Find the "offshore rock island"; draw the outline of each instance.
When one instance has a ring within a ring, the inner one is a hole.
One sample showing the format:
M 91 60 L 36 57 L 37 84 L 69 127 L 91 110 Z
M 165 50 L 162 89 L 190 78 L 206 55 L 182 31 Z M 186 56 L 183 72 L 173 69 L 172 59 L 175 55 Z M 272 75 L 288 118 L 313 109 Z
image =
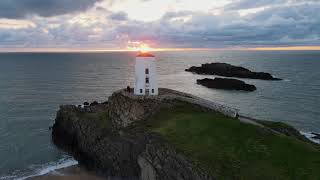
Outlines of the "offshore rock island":
M 243 81 L 235 79 L 225 78 L 215 78 L 213 79 L 206 78 L 202 79 L 198 79 L 196 84 L 200 84 L 206 87 L 211 88 L 219 89 L 234 90 L 253 91 L 257 90 L 256 89 L 256 87 L 254 85 L 248 84 Z
M 79 163 L 103 176 L 130 179 L 152 180 L 183 179 L 189 180 L 232 179 L 290 179 L 294 178 L 303 179 L 313 179 L 320 175 L 318 171 L 320 164 L 315 162 L 320 162 L 319 146 L 310 142 L 292 127 L 282 123 L 276 123 L 265 121 L 258 121 L 239 116 L 237 110 L 188 94 L 168 89 L 160 88 L 158 96 L 138 96 L 133 94 L 131 90 L 120 90 L 113 93 L 105 103 L 95 103 L 85 106 L 64 105 L 60 107 L 53 127 L 52 136 L 53 141 L 57 146 L 71 154 Z
M 193 66 L 188 69 L 184 71 L 192 72 L 197 74 L 214 75 L 229 77 L 248 78 L 252 79 L 271 80 L 281 80 L 281 79 L 273 77 L 270 73 L 260 72 L 256 72 L 250 71 L 250 70 L 243 67 L 231 65 L 226 63 L 205 63 L 207 64 L 203 64 L 199 67 Z

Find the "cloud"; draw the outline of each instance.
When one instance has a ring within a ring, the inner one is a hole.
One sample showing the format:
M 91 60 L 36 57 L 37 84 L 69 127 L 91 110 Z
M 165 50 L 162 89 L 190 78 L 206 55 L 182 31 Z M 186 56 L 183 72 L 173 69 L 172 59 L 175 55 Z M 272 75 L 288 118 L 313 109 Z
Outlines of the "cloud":
M 238 10 L 245 9 L 258 8 L 264 6 L 268 6 L 277 4 L 281 3 L 285 3 L 288 1 L 286 0 L 236 0 L 225 6 L 225 9 L 228 10 Z
M 115 12 L 117 13 L 113 13 L 108 17 L 112 20 L 123 21 L 128 20 L 128 15 L 124 12 Z
M 58 15 L 71 13 L 77 11 L 83 11 L 92 6 L 97 2 L 101 0 L 0 0 L 0 18 L 4 18 L 17 19 L 24 18 L 29 15 L 37 15 L 45 17 L 54 16 Z
M 123 25 L 117 26 L 117 32 L 122 35 L 125 34 L 133 40 L 155 41 L 159 43 L 163 46 L 184 47 L 219 47 L 242 46 L 263 46 L 268 45 L 272 46 L 285 45 L 319 45 L 320 35 L 320 15 L 318 11 L 320 8 L 320 3 L 315 3 L 311 4 L 305 3 L 300 4 L 276 6 L 268 8 L 244 17 L 233 11 L 226 11 L 220 14 L 215 15 L 210 13 L 184 11 L 182 12 L 168 12 L 158 21 L 148 23 L 138 22 L 129 22 Z M 181 21 L 184 17 L 188 17 L 185 21 Z
M 320 13 L 318 13 L 320 6 L 320 2 L 316 1 L 290 0 L 285 3 L 274 4 L 269 0 L 261 0 L 259 5 L 255 0 L 241 0 L 242 3 L 246 2 L 252 5 L 239 5 L 240 1 L 234 1 L 234 6 L 237 2 L 239 4 L 232 9 L 225 8 L 231 3 L 220 9 L 216 9 L 218 13 L 213 13 L 210 11 L 192 11 L 188 10 L 174 11 L 167 11 L 160 19 L 146 22 L 132 19 L 126 12 L 120 11 L 113 11 L 104 6 L 97 5 L 84 12 L 76 14 L 67 14 L 48 18 L 38 17 L 30 17 L 24 20 L 8 20 L 0 19 L 0 47 L 44 47 L 48 46 L 53 47 L 93 47 L 116 48 L 125 48 L 128 41 L 142 41 L 150 44 L 155 47 L 193 47 L 191 48 L 230 47 L 239 46 L 243 47 L 297 45 L 320 45 Z M 253 8 L 259 6 L 265 7 L 260 10 L 245 15 L 241 15 L 239 9 L 243 7 Z M 115 1 L 109 1 L 115 3 Z

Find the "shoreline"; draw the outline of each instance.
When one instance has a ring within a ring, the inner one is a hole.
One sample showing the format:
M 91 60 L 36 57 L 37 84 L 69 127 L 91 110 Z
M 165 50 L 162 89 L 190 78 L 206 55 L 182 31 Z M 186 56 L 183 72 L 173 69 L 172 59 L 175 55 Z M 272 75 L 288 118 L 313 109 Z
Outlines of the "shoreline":
M 67 159 L 69 160 L 63 160 L 66 161 L 61 163 L 57 161 L 57 165 L 49 165 L 43 168 L 38 170 L 38 173 L 32 175 L 21 177 L 4 176 L 0 177 L 0 180 L 12 179 L 25 180 L 88 180 L 86 179 L 95 180 L 106 180 L 109 178 L 102 177 L 98 175 L 94 171 L 90 171 L 79 165 L 77 161 L 72 159 Z M 320 144 L 320 139 L 315 139 L 311 137 L 315 136 L 311 132 L 307 132 L 299 131 L 301 135 L 305 136 L 308 139 L 313 142 L 317 144 Z
M 86 179 L 95 180 L 107 180 L 108 178 L 98 176 L 97 173 L 93 172 L 94 171 L 89 171 L 77 164 L 72 164 L 68 165 L 59 165 L 61 166 L 53 169 L 49 167 L 46 168 L 48 169 L 52 169 L 44 173 L 40 173 L 35 175 L 31 175 L 26 177 L 17 178 L 20 180 L 88 180 Z M 315 143 L 320 144 L 320 140 L 313 139 L 312 136 L 312 132 L 307 132 L 299 131 L 300 133 L 311 141 Z M 43 169 L 42 172 L 44 172 L 46 169 Z M 1 180 L 3 178 L 1 177 L 0 177 Z
M 307 132 L 299 131 L 300 133 L 301 134 L 311 141 L 317 144 L 320 144 L 320 139 L 312 138 L 316 136 L 313 134 L 311 134 L 315 132 Z
M 107 178 L 102 177 L 98 176 L 95 172 L 89 171 L 82 167 L 78 165 L 71 165 L 73 166 L 66 167 L 59 169 L 54 170 L 42 175 L 26 178 L 26 180 L 88 180 L 86 179 L 95 180 L 106 180 Z

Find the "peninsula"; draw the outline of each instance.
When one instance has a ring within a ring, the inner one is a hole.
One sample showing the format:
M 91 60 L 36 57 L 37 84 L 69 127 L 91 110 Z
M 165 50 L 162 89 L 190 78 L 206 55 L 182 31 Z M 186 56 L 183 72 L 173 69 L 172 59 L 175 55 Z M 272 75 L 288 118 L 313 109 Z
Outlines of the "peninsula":
M 186 180 L 235 179 L 315 179 L 320 176 L 320 163 L 320 155 L 319 146 L 310 142 L 296 130 L 287 124 L 265 121 L 260 121 L 240 116 L 237 110 L 188 94 L 168 89 L 159 88 L 158 96 L 138 96 L 133 94 L 132 89 L 124 89 L 113 93 L 105 103 L 95 103 L 85 106 L 64 105 L 60 107 L 52 131 L 52 140 L 60 148 L 70 153 L 79 163 L 105 177 L 111 177 L 132 179 L 151 180 L 186 179 Z

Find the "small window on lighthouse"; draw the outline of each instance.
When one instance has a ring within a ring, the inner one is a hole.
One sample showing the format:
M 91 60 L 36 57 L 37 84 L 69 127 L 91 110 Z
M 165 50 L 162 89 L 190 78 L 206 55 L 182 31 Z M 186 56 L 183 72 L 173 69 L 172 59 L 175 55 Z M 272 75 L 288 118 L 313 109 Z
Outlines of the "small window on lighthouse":
M 149 68 L 145 69 L 145 74 L 149 74 L 149 69 L 147 69 Z
M 154 89 L 152 89 L 152 93 L 154 93 Z
M 140 93 L 143 93 L 143 91 L 144 90 L 140 89 Z
M 146 82 L 148 85 L 149 81 L 149 78 L 146 78 Z

